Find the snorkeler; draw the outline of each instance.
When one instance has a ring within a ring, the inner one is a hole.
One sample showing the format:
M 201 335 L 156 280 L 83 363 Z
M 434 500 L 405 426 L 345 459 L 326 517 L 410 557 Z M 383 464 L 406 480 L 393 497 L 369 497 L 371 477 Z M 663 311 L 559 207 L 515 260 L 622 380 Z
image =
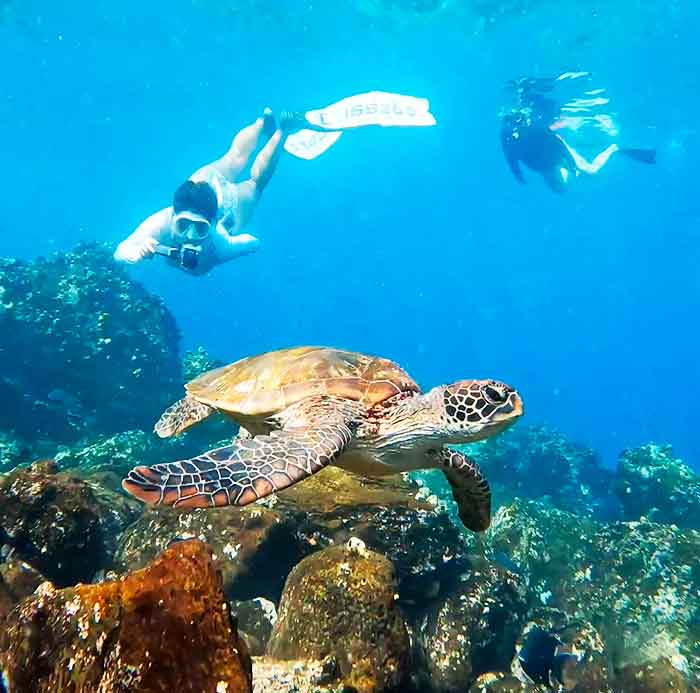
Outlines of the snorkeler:
M 117 247 L 114 257 L 118 261 L 133 263 L 152 258 L 157 254 L 166 257 L 169 264 L 195 275 L 205 274 L 218 265 L 253 252 L 258 248 L 259 240 L 251 234 L 242 232 L 249 222 L 262 193 L 273 175 L 282 149 L 281 145 L 285 134 L 303 125 L 295 114 L 284 114 L 278 126 L 270 109 L 265 109 L 263 115 L 236 134 L 228 151 L 219 159 L 199 169 L 175 190 L 172 205 L 155 213 L 142 222 L 136 230 Z M 234 180 L 246 166 L 264 134 L 268 138 L 253 162 L 249 178 L 239 183 Z
M 509 88 L 516 93 L 516 106 L 501 113 L 501 145 L 508 164 L 517 181 L 524 184 L 525 180 L 520 163 L 540 174 L 550 189 L 559 193 L 564 192 L 570 180 L 582 173 L 593 175 L 599 172 L 616 152 L 643 163 L 652 164 L 656 161 L 655 150 L 622 148 L 616 143 L 611 144 L 589 161 L 585 158 L 564 138 L 563 131 L 577 132 L 594 129 L 609 135 L 617 134 L 614 122 L 609 114 L 598 112 L 598 107 L 607 105 L 609 101 L 604 95 L 602 89 L 589 90 L 582 96 L 560 104 L 548 95 L 562 81 L 590 77 L 589 73 L 569 72 L 554 78 L 523 78 L 508 83 Z
M 243 231 L 249 223 L 262 193 L 272 177 L 283 149 L 295 157 L 308 160 L 315 159 L 329 149 L 346 130 L 368 126 L 430 126 L 436 124 L 427 99 L 386 92 L 374 91 L 347 97 L 324 108 L 303 112 L 281 111 L 278 124 L 269 108 L 255 121 L 236 134 L 228 151 L 223 157 L 199 169 L 175 191 L 172 205 L 150 216 L 127 238 L 119 244 L 114 255 L 116 260 L 132 264 L 159 255 L 165 256 L 171 265 L 196 275 L 206 274 L 215 266 L 255 251 L 260 243 L 256 237 Z M 253 162 L 249 179 L 239 183 L 234 182 L 258 146 L 263 134 L 268 138 Z

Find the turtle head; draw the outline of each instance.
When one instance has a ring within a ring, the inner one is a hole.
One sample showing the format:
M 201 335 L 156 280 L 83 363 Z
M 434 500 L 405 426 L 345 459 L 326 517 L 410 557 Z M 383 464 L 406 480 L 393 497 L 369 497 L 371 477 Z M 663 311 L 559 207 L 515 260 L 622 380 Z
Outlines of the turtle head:
M 518 392 L 506 384 L 493 380 L 463 380 L 440 388 L 442 397 L 439 405 L 442 422 L 451 443 L 467 443 L 486 438 L 500 432 L 514 423 L 523 413 L 523 404 Z

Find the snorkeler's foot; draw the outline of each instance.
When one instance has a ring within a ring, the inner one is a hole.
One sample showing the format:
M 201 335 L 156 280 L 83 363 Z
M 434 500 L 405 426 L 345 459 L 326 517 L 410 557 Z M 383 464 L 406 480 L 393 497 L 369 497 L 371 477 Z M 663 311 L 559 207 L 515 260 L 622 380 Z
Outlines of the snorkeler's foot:
M 311 126 L 302 112 L 292 111 L 281 111 L 279 118 L 279 126 L 284 135 L 289 135 Z
M 620 148 L 618 152 L 636 161 L 647 164 L 656 164 L 656 151 L 653 149 L 631 148 Z

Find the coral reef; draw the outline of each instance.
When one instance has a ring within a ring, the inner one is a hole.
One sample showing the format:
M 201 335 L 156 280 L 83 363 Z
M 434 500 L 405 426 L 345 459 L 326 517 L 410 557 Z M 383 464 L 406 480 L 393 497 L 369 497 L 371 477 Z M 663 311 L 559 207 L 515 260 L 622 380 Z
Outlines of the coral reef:
M 304 559 L 289 574 L 281 600 L 278 618 L 268 645 L 268 655 L 280 659 L 315 659 L 334 658 L 345 682 L 360 693 L 396 689 L 409 677 L 410 643 L 408 633 L 395 599 L 396 585 L 393 566 L 385 557 L 370 551 L 359 541 L 351 539 L 347 546 L 324 549 Z
M 58 472 L 55 463 L 47 461 L 16 470 L 0 479 L 0 541 L 13 548 L 15 555 L 28 563 L 61 586 L 89 580 L 95 571 L 105 566 L 111 554 L 110 548 L 117 533 L 133 520 L 137 511 L 135 504 L 104 489 L 97 489 L 77 476 Z
M 561 610 L 572 618 L 591 623 L 601 635 L 606 649 L 616 668 L 654 661 L 666 655 L 674 666 L 691 680 L 700 676 L 700 594 L 696 588 L 700 577 L 700 532 L 645 522 L 603 524 L 535 502 L 520 500 L 499 510 L 487 535 L 486 544 L 492 553 L 506 553 L 529 581 L 531 606 L 544 605 Z
M 48 582 L 10 614 L 0 639 L 0 663 L 10 690 L 44 693 L 114 693 L 125 691 L 152 693 L 168 691 L 246 693 L 252 691 L 251 662 L 244 642 L 240 639 L 230 618 L 220 579 L 209 551 L 200 541 L 193 540 L 171 547 L 151 565 L 118 581 L 57 590 Z
M 518 426 L 502 435 L 471 446 L 466 446 L 466 451 L 483 469 L 494 492 L 496 507 L 517 498 L 543 499 L 556 507 L 600 519 L 617 519 L 618 511 L 617 502 L 610 491 L 613 481 L 613 473 L 603 466 L 595 452 L 588 448 L 576 445 L 560 432 L 543 426 Z
M 171 459 L 175 459 L 197 454 L 200 450 L 189 445 L 182 439 L 161 439 L 152 433 L 139 430 L 129 430 L 110 436 L 97 436 L 85 442 L 68 447 L 64 446 L 53 458 L 62 469 L 78 471 L 82 473 L 95 475 L 101 472 L 109 472 L 123 477 L 135 464 L 153 464 Z
M 12 470 L 19 464 L 29 459 L 34 455 L 31 447 L 28 443 L 9 432 L 0 430 L 0 473 Z
M 182 366 L 183 382 L 187 382 L 210 370 L 224 366 L 224 362 L 211 356 L 205 349 L 200 346 L 186 352 L 182 361 Z
M 641 447 L 624 451 L 619 458 L 615 490 L 623 507 L 624 519 L 637 520 L 643 517 L 654 522 L 675 524 L 683 528 L 700 529 L 700 478 L 690 468 L 674 457 L 672 447 L 649 444 Z
M 61 442 L 76 441 L 87 432 L 111 433 L 137 427 L 148 427 L 178 390 L 181 372 L 178 351 L 179 335 L 174 319 L 161 301 L 128 278 L 126 272 L 114 262 L 108 249 L 99 244 L 85 244 L 68 253 L 61 253 L 29 263 L 0 258 L 0 354 L 4 354 L 0 386 L 0 397 L 4 405 L 0 413 L 0 426 L 28 439 L 46 438 Z
M 515 648 L 515 643 L 527 611 L 526 590 L 518 577 L 504 569 L 483 559 L 474 557 L 471 561 L 470 570 L 464 573 L 461 580 L 446 599 L 427 613 L 421 620 L 419 629 L 431 678 L 434 686 L 444 693 L 461 693 L 478 675 L 491 670 L 504 670 L 509 667 Z

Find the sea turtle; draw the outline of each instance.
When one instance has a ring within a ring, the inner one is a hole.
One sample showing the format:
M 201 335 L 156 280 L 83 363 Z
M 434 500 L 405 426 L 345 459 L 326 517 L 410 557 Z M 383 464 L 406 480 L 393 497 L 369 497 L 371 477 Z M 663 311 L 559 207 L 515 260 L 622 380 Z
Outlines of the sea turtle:
M 240 434 L 230 444 L 184 461 L 135 467 L 122 482 L 125 490 L 145 502 L 183 508 L 246 505 L 300 481 L 331 464 L 368 476 L 379 476 L 424 468 L 441 468 L 450 483 L 464 526 L 477 532 L 490 526 L 490 488 L 478 466 L 463 454 L 445 445 L 471 442 L 491 436 L 514 423 L 523 412 L 521 397 L 511 387 L 493 380 L 465 380 L 437 387 L 423 394 L 412 378 L 394 362 L 382 358 L 326 347 L 297 347 L 264 353 L 206 372 L 185 385 L 187 395 L 167 409 L 154 427 L 160 438 L 176 435 L 218 411 L 228 415 L 240 424 Z

